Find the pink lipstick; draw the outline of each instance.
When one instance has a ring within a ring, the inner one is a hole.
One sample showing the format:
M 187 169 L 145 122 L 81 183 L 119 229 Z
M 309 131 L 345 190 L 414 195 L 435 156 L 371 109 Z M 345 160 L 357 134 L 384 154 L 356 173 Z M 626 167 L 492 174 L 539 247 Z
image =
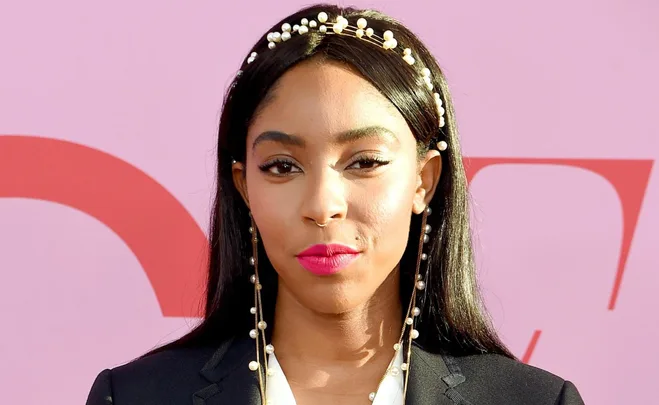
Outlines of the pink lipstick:
M 329 275 L 334 274 L 346 267 L 357 258 L 360 252 L 348 246 L 339 244 L 331 244 L 327 245 L 319 244 L 310 247 L 297 255 L 298 262 L 307 270 L 312 273 L 318 275 Z

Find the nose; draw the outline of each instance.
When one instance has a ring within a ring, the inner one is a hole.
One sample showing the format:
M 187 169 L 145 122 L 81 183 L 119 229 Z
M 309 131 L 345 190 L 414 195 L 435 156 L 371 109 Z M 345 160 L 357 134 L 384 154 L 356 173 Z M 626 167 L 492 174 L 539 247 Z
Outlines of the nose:
M 301 211 L 302 217 L 305 222 L 314 223 L 321 226 L 325 226 L 334 221 L 344 219 L 347 213 L 346 186 L 343 178 L 340 174 L 329 168 L 327 168 L 316 175 L 306 176 L 305 189 L 301 204 Z

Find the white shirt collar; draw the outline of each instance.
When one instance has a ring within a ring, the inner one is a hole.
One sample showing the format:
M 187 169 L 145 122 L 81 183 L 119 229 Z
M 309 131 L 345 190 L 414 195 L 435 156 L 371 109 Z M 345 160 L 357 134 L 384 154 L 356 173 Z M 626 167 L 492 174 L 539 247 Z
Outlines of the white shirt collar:
M 400 367 L 403 362 L 403 350 L 398 350 L 393 360 L 393 364 L 390 368 L 377 390 L 373 405 L 403 405 L 404 373 L 400 371 Z M 268 378 L 268 384 L 266 388 L 266 403 L 269 405 L 296 405 L 292 391 L 281 367 L 273 353 L 268 356 L 268 365 L 271 372 Z

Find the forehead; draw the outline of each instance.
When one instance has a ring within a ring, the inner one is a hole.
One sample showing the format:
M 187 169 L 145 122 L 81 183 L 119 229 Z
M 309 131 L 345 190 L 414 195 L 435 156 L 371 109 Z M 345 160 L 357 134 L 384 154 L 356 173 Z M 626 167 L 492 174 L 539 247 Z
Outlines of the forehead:
M 396 107 L 367 80 L 346 66 L 335 62 L 311 60 L 297 65 L 284 74 L 273 88 L 268 99 L 259 110 L 248 131 L 248 144 L 263 131 L 275 130 L 313 138 L 321 141 L 327 137 L 357 128 L 373 126 L 385 127 L 402 139 L 409 137 L 409 141 L 413 142 L 413 136 L 406 122 Z

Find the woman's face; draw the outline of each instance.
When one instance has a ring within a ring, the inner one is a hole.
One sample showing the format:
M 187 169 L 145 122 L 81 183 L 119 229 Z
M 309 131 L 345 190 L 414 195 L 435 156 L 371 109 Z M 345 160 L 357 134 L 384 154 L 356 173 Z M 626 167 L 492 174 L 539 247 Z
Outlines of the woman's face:
M 318 313 L 330 314 L 343 313 L 368 302 L 399 263 L 407 244 L 411 216 L 422 212 L 430 198 L 441 170 L 441 161 L 436 150 L 419 159 L 415 139 L 405 120 L 393 105 L 367 81 L 344 66 L 335 63 L 310 60 L 286 72 L 272 90 L 270 99 L 261 108 L 248 130 L 245 164 L 234 164 L 234 180 L 249 206 L 268 257 L 279 276 L 279 287 L 291 295 L 302 305 Z

